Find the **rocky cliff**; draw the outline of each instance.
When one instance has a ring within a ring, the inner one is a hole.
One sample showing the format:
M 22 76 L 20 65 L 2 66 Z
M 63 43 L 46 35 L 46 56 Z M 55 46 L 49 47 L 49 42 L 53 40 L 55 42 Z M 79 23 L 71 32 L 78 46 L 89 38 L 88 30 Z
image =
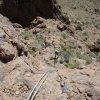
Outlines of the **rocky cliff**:
M 35 85 L 43 75 L 43 74 L 49 70 L 54 70 L 47 78 L 38 92 L 35 97 L 35 100 L 100 100 L 100 41 L 100 13 L 98 4 L 96 2 L 99 0 L 56 0 L 58 1 L 52 0 L 3 0 L 3 2 L 0 2 L 0 12 L 3 14 L 0 14 L 0 100 L 27 100 L 30 93 Z M 69 18 L 63 16 L 61 9 L 65 12 L 68 12 L 69 16 L 70 16 L 71 22 L 69 22 Z M 91 9 L 87 6 L 91 4 Z M 60 4 L 61 8 L 57 5 Z M 64 24 L 62 20 L 66 22 Z M 67 25 L 66 23 L 67 20 Z

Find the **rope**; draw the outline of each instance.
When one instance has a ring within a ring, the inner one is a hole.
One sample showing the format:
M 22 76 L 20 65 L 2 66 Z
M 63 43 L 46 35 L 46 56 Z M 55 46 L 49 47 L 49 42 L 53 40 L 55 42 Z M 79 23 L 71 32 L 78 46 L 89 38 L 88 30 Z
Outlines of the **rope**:
M 34 100 L 35 97 L 37 93 L 46 79 L 47 79 L 48 75 L 53 71 L 55 70 L 50 70 L 52 71 L 48 71 L 44 73 L 44 74 L 34 87 L 28 97 L 27 100 Z

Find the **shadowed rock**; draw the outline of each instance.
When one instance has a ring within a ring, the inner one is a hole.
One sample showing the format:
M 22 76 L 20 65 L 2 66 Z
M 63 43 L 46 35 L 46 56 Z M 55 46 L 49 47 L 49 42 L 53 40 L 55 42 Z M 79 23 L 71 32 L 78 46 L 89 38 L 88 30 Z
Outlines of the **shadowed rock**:
M 68 18 L 68 17 L 63 16 L 62 13 L 62 12 L 59 5 L 58 5 L 56 0 L 1 0 L 3 1 L 2 4 L 1 9 L 2 7 L 2 11 L 1 11 L 3 15 L 7 16 L 11 21 L 15 23 L 16 22 L 24 26 L 25 28 L 25 26 L 29 26 L 31 21 L 38 16 L 40 16 L 44 18 L 48 18 L 47 19 L 49 18 L 60 19 L 67 23 L 68 25 L 70 22 Z

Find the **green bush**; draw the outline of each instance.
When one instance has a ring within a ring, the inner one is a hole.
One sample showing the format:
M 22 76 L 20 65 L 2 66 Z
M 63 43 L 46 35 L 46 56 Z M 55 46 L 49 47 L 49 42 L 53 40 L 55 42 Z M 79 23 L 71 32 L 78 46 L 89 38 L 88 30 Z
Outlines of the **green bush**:
M 78 68 L 79 64 L 76 60 L 72 59 L 71 59 L 69 63 L 65 63 L 65 66 L 68 68 L 75 69 L 73 68 Z
M 100 45 L 100 39 L 97 39 L 96 44 L 99 45 Z
M 86 65 L 88 65 L 92 63 L 92 58 L 90 54 L 85 54 L 84 53 L 83 58 L 86 62 Z

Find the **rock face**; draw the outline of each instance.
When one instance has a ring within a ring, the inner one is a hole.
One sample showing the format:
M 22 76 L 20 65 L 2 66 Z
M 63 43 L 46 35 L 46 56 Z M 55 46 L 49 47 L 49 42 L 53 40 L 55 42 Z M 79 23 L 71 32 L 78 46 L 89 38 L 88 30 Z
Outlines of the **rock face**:
M 2 7 L 2 11 L 1 11 L 3 15 L 7 16 L 12 22 L 16 22 L 19 23 L 24 26 L 28 26 L 32 20 L 38 16 L 40 16 L 46 18 L 52 18 L 61 19 L 68 24 L 70 23 L 68 17 L 63 16 L 59 5 L 57 4 L 56 0 L 3 0 L 2 2 L 1 9 Z
M 7 93 L 8 89 L 4 89 L 6 88 L 5 86 L 6 84 L 9 87 L 13 82 L 18 81 L 15 79 L 9 79 L 12 78 L 9 75 L 8 76 L 7 74 L 17 68 L 16 67 L 16 66 L 20 66 L 21 67 L 22 65 L 21 71 L 22 69 L 24 73 L 26 69 L 29 70 L 32 66 L 31 57 L 32 56 L 28 55 L 27 49 L 25 45 L 20 39 L 18 36 L 18 33 L 14 28 L 12 24 L 8 19 L 9 18 L 3 17 L 5 16 L 0 15 L 0 100 L 10 100 L 14 98 L 11 97 L 10 99 L 9 95 L 10 97 L 9 92 L 5 97 L 4 94 Z M 16 77 L 16 79 L 20 73 L 21 72 L 16 72 L 19 70 L 15 70 L 17 71 L 15 72 L 11 75 L 12 77 L 13 78 Z M 9 84 L 8 82 L 9 86 L 6 83 L 7 82 L 9 81 L 10 82 Z M 18 94 L 19 90 L 18 93 L 16 90 L 16 94 Z M 27 89 L 26 85 L 25 88 Z M 11 82 L 10 80 L 11 80 L 13 81 Z M 1 89 L 2 87 L 3 91 Z M 17 77 L 15 76 L 17 75 Z M 8 77 L 6 77 L 7 75 Z M 9 96 L 8 95 L 7 97 L 8 94 Z
M 15 57 L 20 56 L 24 54 L 27 55 L 27 50 L 24 44 L 18 39 L 18 35 L 17 30 L 16 32 L 13 26 L 9 20 L 5 17 L 1 15 L 0 16 L 0 59 L 3 63 L 7 63 L 13 60 Z
M 49 0 L 15 0 L 3 0 L 3 6 L 1 5 L 1 9 L 3 7 L 3 14 L 9 17 L 12 21 L 16 23 L 12 24 L 9 20 L 9 19 L 5 17 L 0 14 L 0 100 L 26 100 L 28 97 L 32 89 L 46 71 L 50 70 L 54 70 L 52 73 L 51 72 L 36 95 L 35 100 L 100 100 L 100 61 L 94 61 L 92 64 L 88 65 L 84 65 L 84 62 L 81 62 L 81 59 L 77 59 L 79 60 L 81 64 L 77 67 L 75 69 L 71 69 L 67 68 L 63 65 L 63 59 L 59 59 L 58 58 L 58 64 L 54 62 L 54 58 L 55 52 L 60 53 L 58 48 L 62 38 L 61 37 L 62 33 L 65 32 L 67 33 L 67 39 L 65 34 L 63 34 L 63 39 L 69 40 L 71 41 L 63 41 L 66 42 L 71 42 L 74 38 L 74 32 L 72 36 L 72 33 L 74 29 L 74 26 L 72 31 L 71 29 L 71 25 L 68 26 L 60 21 L 51 19 L 45 19 L 48 18 L 60 18 L 64 20 L 65 16 L 59 15 L 61 14 L 60 10 L 56 9 L 56 8 L 60 6 L 56 6 L 56 1 L 53 2 Z M 99 55 L 100 49 L 100 41 L 98 40 L 90 49 L 91 52 L 95 52 Z M 25 25 L 29 24 L 30 21 L 32 26 L 28 29 L 23 29 L 21 25 L 25 24 Z M 80 37 L 75 36 L 76 40 L 78 40 L 78 43 L 80 44 Z M 31 20 L 36 17 L 36 19 L 31 22 Z M 35 16 L 41 16 L 46 18 L 37 17 Z M 82 52 L 82 48 L 79 44 L 80 47 Z M 71 45 L 74 49 L 74 45 Z M 59 63 L 61 60 L 62 60 L 62 63 Z M 19 22 L 21 24 L 16 24 Z M 48 8 L 49 9 L 44 9 L 44 8 Z M 30 11 L 32 11 L 31 13 L 30 15 Z M 77 41 L 73 41 L 76 43 Z M 79 51 L 80 49 L 76 49 Z M 19 16 L 16 18 L 14 17 Z M 0 4 L 2 3 L 1 1 Z M 34 4 L 34 9 L 33 7 Z M 48 13 L 50 12 L 51 14 Z M 53 59 L 50 58 L 52 57 Z
M 10 61 L 11 59 L 12 61 L 15 56 L 15 52 L 13 51 L 15 51 L 12 45 L 6 42 L 5 42 L 1 45 L 0 46 L 0 60 L 5 63 Z

